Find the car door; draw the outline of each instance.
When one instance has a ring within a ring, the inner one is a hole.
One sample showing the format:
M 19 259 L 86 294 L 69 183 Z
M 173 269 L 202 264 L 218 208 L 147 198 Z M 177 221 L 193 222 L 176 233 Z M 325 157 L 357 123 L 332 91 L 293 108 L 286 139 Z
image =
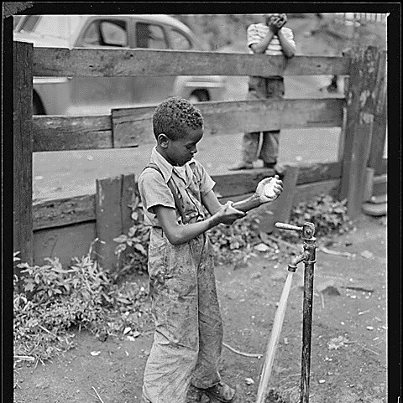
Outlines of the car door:
M 159 103 L 170 96 L 174 95 L 173 89 L 175 80 L 175 76 L 140 76 L 135 78 L 135 100 L 137 105 L 147 105 Z M 167 37 L 165 25 L 151 20 L 143 19 L 135 21 L 134 30 L 134 43 L 136 48 L 162 50 L 169 49 L 169 45 Z
M 131 106 L 136 102 L 135 79 L 132 77 L 73 77 L 71 97 L 72 101 L 72 107 L 77 113 L 94 114 L 110 114 L 110 109 L 114 107 L 126 107 Z M 100 15 L 90 17 L 84 26 L 75 44 L 75 47 L 96 48 L 111 49 L 115 48 L 120 49 L 130 47 L 130 18 L 127 16 L 104 16 Z

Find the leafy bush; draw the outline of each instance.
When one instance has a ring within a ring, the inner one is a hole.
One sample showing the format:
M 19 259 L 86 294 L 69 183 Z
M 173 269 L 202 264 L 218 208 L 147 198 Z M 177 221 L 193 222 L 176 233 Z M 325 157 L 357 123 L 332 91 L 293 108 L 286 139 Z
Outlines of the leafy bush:
M 306 222 L 312 222 L 315 226 L 315 238 L 325 238 L 337 234 L 341 234 L 351 229 L 352 227 L 352 223 L 347 214 L 347 200 L 338 201 L 329 195 L 323 195 L 323 194 L 313 198 L 311 201 L 300 203 L 292 209 L 289 223 L 294 225 L 301 226 Z M 281 231 L 280 236 L 284 239 L 294 239 L 300 236 L 299 234 L 293 231 Z
M 73 263 L 67 270 L 63 269 L 58 259 L 45 259 L 49 263 L 42 266 L 31 266 L 26 263 L 17 263 L 20 275 L 14 275 L 14 352 L 15 356 L 29 356 L 41 361 L 45 361 L 61 351 L 66 351 L 73 346 L 71 330 L 83 328 L 105 338 L 114 332 L 123 330 L 130 320 L 129 316 L 134 317 L 147 309 L 142 302 L 148 294 L 144 288 L 131 283 L 129 288 L 126 284 L 118 284 L 114 282 L 111 275 L 90 258 L 91 253 L 79 259 L 74 257 Z M 140 325 L 137 320 L 133 321 L 132 328 L 136 329 Z M 13 257 L 17 262 L 19 258 Z
M 148 249 L 150 232 L 150 228 L 144 224 L 139 195 L 137 195 L 131 206 L 132 211 L 131 216 L 133 222 L 127 234 L 122 234 L 113 240 L 118 243 L 117 244 L 115 251 L 119 261 L 118 268 L 115 274 L 115 279 L 122 277 L 126 274 L 132 272 L 133 270 L 139 272 L 147 272 Z
M 250 256 L 253 245 L 260 241 L 259 238 L 259 219 L 257 214 L 251 211 L 247 216 L 234 222 L 232 225 L 227 225 L 221 224 L 213 228 L 209 232 L 209 236 L 213 248 L 215 252 L 216 260 L 219 264 L 235 263 L 235 266 L 246 262 Z

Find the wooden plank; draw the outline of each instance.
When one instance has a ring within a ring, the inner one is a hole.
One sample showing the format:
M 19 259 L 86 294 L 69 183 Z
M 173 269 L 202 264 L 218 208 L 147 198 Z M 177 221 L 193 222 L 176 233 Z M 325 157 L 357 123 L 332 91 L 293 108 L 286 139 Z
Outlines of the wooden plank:
M 95 200 L 96 222 L 96 234 L 100 242 L 97 243 L 97 260 L 102 268 L 113 271 L 116 268 L 117 260 L 114 250 L 117 245 L 113 239 L 122 234 L 121 209 L 121 199 L 122 177 L 115 177 L 96 180 L 96 193 Z
M 298 176 L 299 168 L 295 165 L 289 165 L 285 171 L 285 175 L 283 181 L 283 191 L 279 197 L 274 202 L 269 204 L 268 207 L 273 213 L 273 215 L 268 215 L 266 219 L 261 221 L 259 225 L 259 229 L 264 232 L 269 233 L 273 232 L 274 228 L 274 224 L 278 221 L 287 223 L 289 221 L 292 205 L 294 198 Z
M 253 55 L 246 53 L 231 53 L 196 51 L 157 50 L 135 49 L 107 49 L 85 48 L 81 49 L 41 48 L 37 47 L 34 54 L 33 72 L 35 76 L 54 76 L 58 77 L 69 76 L 95 77 L 138 76 L 210 75 L 244 76 L 251 75 L 261 76 L 282 75 L 345 75 L 349 73 L 349 60 L 341 57 L 327 56 L 297 56 L 287 60 L 283 56 Z
M 240 134 L 241 132 L 311 127 L 341 127 L 343 120 L 343 113 L 344 99 L 297 99 L 236 101 L 199 103 L 197 105 L 204 117 L 204 135 Z M 114 148 L 126 147 L 155 142 L 152 127 L 152 117 L 155 107 L 150 107 L 112 109 L 112 120 L 114 139 Z
M 152 130 L 152 116 L 155 106 L 112 110 L 112 116 L 83 116 L 79 117 L 65 116 L 33 116 L 34 138 L 34 152 L 49 151 L 135 147 L 141 144 L 153 143 L 155 141 Z M 238 101 L 201 103 L 197 106 L 203 113 L 205 120 L 205 135 L 226 134 L 238 134 L 243 131 L 274 130 L 281 128 L 326 127 L 334 127 L 341 126 L 342 122 L 344 99 L 298 99 L 291 100 Z
M 329 162 L 313 163 L 303 163 L 299 162 L 298 165 L 299 171 L 297 183 L 298 185 L 310 183 L 314 182 L 318 182 L 333 179 L 340 179 L 341 175 L 341 163 L 337 161 L 327 161 Z M 288 164 L 284 164 L 285 167 L 288 167 Z
M 33 152 L 46 151 L 58 151 L 69 150 L 113 148 L 111 116 L 82 116 L 78 117 L 68 116 L 33 116 L 34 139 Z
M 340 199 L 347 198 L 348 202 L 348 213 L 351 218 L 354 218 L 361 213 L 361 207 L 364 189 L 365 175 L 365 170 L 368 160 L 371 140 L 375 106 L 374 104 L 377 74 L 377 61 L 380 54 L 375 47 L 370 46 L 366 49 L 357 49 L 351 52 L 352 56 L 351 72 L 350 77 L 350 87 L 348 91 L 347 104 L 347 113 L 345 133 L 345 141 L 343 158 L 342 179 L 340 194 Z
M 254 192 L 259 181 L 268 176 L 272 176 L 274 171 L 266 169 L 261 169 L 257 169 L 242 171 L 235 173 L 228 174 L 212 175 L 212 178 L 216 183 L 214 191 L 218 193 L 220 197 L 232 197 Z M 341 162 L 326 162 L 324 163 L 313 163 L 309 164 L 298 163 L 299 173 L 298 175 L 297 184 L 302 184 L 333 179 L 340 179 L 341 173 Z M 284 164 L 284 166 L 287 170 L 289 164 Z
M 219 197 L 225 198 L 248 194 L 254 192 L 259 181 L 269 176 L 273 176 L 274 172 L 273 170 L 263 169 L 253 169 L 255 170 L 241 171 L 236 173 L 212 175 L 212 178 L 216 183 L 214 190 Z
M 33 231 L 41 229 L 64 226 L 89 221 L 95 221 L 95 195 L 84 195 L 71 198 L 67 198 L 42 201 L 33 204 Z
M 135 204 L 137 193 L 136 195 L 136 191 L 135 174 L 129 174 L 121 176 L 122 184 L 121 198 L 120 203 L 122 230 L 122 234 L 127 234 L 130 228 L 134 222 L 132 218 L 131 219 L 132 210 L 131 206 Z
M 14 251 L 20 251 L 19 256 L 23 262 L 32 264 L 33 260 L 33 238 L 32 197 L 32 142 L 33 136 L 31 116 L 32 118 L 32 93 L 33 89 L 32 70 L 33 44 L 27 43 L 18 43 L 14 42 L 13 47 L 13 148 L 13 184 L 13 231 Z
M 48 257 L 54 258 L 57 257 L 65 268 L 70 265 L 72 257 L 76 257 L 80 258 L 88 253 L 92 242 L 96 239 L 95 222 L 80 223 L 81 224 L 35 231 L 34 234 L 34 264 L 41 265 L 45 263 L 44 259 Z
M 334 179 L 330 180 L 312 183 L 297 186 L 297 189 L 294 196 L 293 205 L 294 206 L 301 202 L 305 202 L 311 200 L 316 196 L 319 196 L 323 194 L 329 195 L 336 198 L 339 193 L 340 179 Z

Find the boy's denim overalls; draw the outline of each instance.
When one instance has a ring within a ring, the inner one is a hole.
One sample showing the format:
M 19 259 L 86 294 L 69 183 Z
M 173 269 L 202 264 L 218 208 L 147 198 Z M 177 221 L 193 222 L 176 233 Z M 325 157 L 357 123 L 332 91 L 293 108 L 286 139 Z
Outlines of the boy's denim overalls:
M 185 403 L 187 391 L 191 381 L 194 386 L 204 388 L 212 386 L 221 381 L 217 367 L 222 347 L 223 330 L 216 290 L 212 249 L 206 233 L 202 234 L 186 243 L 178 245 L 171 244 L 167 239 L 161 227 L 154 225 L 151 229 L 149 249 L 149 261 L 148 266 L 150 281 L 150 293 L 152 300 L 152 309 L 156 326 L 152 348 L 144 371 L 143 400 L 155 403 Z M 193 172 L 193 179 L 187 184 L 173 171 L 172 176 L 186 215 L 182 220 L 185 224 L 205 219 L 205 215 L 201 202 L 199 183 L 199 173 L 196 168 Z M 143 187 L 139 177 L 139 189 L 151 186 L 144 181 Z M 157 171 L 153 175 L 161 175 Z

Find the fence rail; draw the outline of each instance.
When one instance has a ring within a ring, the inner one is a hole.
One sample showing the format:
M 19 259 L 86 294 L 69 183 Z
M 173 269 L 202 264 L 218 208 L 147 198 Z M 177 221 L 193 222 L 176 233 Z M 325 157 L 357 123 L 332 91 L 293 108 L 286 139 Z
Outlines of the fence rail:
M 195 51 L 157 50 L 138 49 L 134 50 L 108 49 L 95 49 L 85 48 L 81 49 L 35 48 L 33 60 L 33 75 L 59 77 L 70 76 L 93 77 L 142 76 L 208 75 L 246 76 L 251 75 L 261 76 L 280 75 L 349 75 L 349 58 L 326 56 L 297 56 L 288 60 L 281 56 L 255 55 L 236 53 L 230 53 Z
M 98 180 L 96 194 L 32 204 L 32 152 L 133 147 L 152 142 L 151 118 L 154 107 L 113 108 L 110 115 L 98 116 L 32 116 L 31 96 L 33 76 L 82 76 L 86 77 L 176 75 L 222 75 L 235 76 L 258 75 L 344 75 L 350 77 L 350 84 L 343 99 L 291 99 L 217 102 L 204 102 L 197 105 L 205 117 L 205 135 L 235 134 L 244 131 L 273 130 L 287 128 L 340 127 L 342 131 L 339 160 L 318 164 L 298 165 L 298 171 L 289 166 L 296 177 L 296 192 L 283 192 L 281 203 L 288 206 L 324 193 L 347 198 L 350 217 L 354 218 L 360 211 L 367 165 L 374 167 L 378 176 L 386 173 L 386 164 L 382 153 L 385 141 L 386 121 L 386 81 L 386 52 L 380 52 L 375 48 L 357 49 L 344 57 L 314 57 L 296 56 L 288 61 L 280 56 L 237 54 L 206 52 L 141 50 L 32 48 L 31 44 L 14 42 L 14 122 L 13 129 L 15 154 L 14 158 L 15 168 L 14 177 L 20 185 L 14 191 L 14 233 L 15 249 L 20 250 L 22 259 L 28 261 L 46 256 L 78 256 L 96 236 L 107 239 L 107 245 L 103 247 L 103 261 L 109 268 L 113 263 L 113 238 L 128 225 L 127 204 L 136 189 L 135 176 Z M 270 171 L 263 169 L 213 176 L 221 200 L 242 198 L 254 191 L 256 184 Z M 284 213 L 276 200 L 271 208 L 283 217 Z M 108 201 L 108 214 L 99 203 L 99 197 Z
M 113 109 L 111 115 L 70 117 L 54 116 L 33 116 L 34 135 L 33 142 L 34 152 L 51 151 L 135 147 L 141 144 L 149 144 L 155 141 L 152 132 L 152 116 L 155 106 L 119 109 Z M 343 120 L 343 108 L 346 102 L 342 99 L 293 99 L 295 100 L 236 101 L 199 103 L 198 107 L 204 116 L 205 135 L 237 134 L 243 131 L 256 131 L 295 128 L 326 127 L 341 127 Z

